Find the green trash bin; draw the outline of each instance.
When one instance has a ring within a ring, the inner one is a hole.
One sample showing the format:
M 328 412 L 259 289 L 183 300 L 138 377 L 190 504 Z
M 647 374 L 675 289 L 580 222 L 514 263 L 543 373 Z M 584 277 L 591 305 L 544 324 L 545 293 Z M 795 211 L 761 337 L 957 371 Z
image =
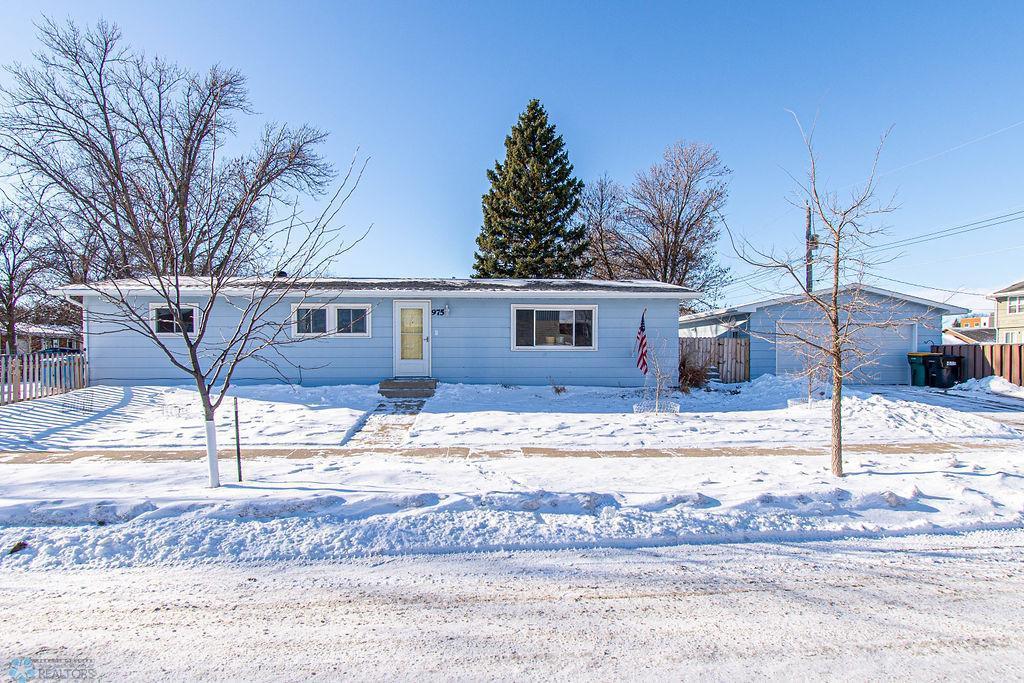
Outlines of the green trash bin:
M 926 363 L 926 358 L 939 354 L 935 354 L 924 352 L 918 352 L 914 353 L 908 353 L 908 359 L 911 369 L 911 385 L 923 387 L 927 385 Z

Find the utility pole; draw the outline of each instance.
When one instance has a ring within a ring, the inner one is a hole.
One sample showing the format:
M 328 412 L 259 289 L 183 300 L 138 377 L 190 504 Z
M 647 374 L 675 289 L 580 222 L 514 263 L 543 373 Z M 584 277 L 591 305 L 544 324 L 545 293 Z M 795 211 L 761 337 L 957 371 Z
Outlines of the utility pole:
M 805 202 L 806 210 L 805 256 L 805 288 L 808 293 L 813 291 L 813 267 L 812 263 L 813 253 L 813 249 L 818 245 L 812 230 L 812 216 L 810 204 Z

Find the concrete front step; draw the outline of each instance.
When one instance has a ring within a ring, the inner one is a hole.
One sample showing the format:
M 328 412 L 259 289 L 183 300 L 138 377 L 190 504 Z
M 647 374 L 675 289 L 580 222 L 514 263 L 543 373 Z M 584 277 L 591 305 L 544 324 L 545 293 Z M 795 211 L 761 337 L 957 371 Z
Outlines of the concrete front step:
M 379 382 L 379 393 L 388 398 L 428 398 L 433 396 L 436 390 L 437 380 L 432 378 L 393 378 Z

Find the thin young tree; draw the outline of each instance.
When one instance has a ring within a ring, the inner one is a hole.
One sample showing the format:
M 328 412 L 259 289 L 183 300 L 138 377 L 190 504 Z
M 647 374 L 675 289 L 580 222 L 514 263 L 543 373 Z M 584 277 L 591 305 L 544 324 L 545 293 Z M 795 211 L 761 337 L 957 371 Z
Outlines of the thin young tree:
M 804 248 L 788 250 L 756 248 L 749 240 L 733 241 L 736 252 L 742 260 L 758 268 L 777 273 L 777 280 L 796 288 L 796 306 L 802 312 L 788 320 L 780 320 L 774 330 L 750 330 L 751 334 L 764 337 L 781 346 L 787 346 L 801 358 L 807 377 L 825 378 L 831 387 L 831 470 L 836 477 L 843 476 L 842 398 L 844 381 L 857 376 L 876 361 L 870 345 L 870 330 L 888 329 L 906 324 L 909 318 L 900 314 L 892 305 L 864 288 L 864 278 L 879 261 L 872 253 L 873 241 L 887 230 L 879 219 L 894 210 L 893 199 L 879 200 L 876 196 L 876 168 L 887 134 L 883 135 L 876 148 L 866 180 L 848 192 L 829 190 L 822 181 L 812 130 L 806 131 L 794 114 L 807 155 L 808 165 L 806 179 L 796 180 L 799 190 L 799 206 L 809 205 L 818 227 L 818 247 L 812 257 L 812 266 L 824 285 L 821 289 L 806 280 Z
M 353 244 L 341 241 L 336 217 L 358 182 L 363 167 L 353 162 L 341 179 L 318 151 L 327 134 L 310 127 L 267 124 L 247 153 L 228 154 L 229 141 L 238 150 L 236 119 L 251 113 L 245 79 L 239 72 L 214 66 L 206 74 L 194 73 L 164 59 L 148 58 L 124 45 L 118 27 L 100 21 L 93 30 L 45 20 L 38 26 L 42 48 L 34 65 L 11 64 L 0 113 L 0 148 L 13 168 L 13 178 L 49 217 L 50 226 L 70 225 L 91 237 L 106 261 L 96 271 L 117 279 L 95 281 L 83 270 L 85 291 L 108 305 L 90 312 L 90 326 L 111 331 L 128 329 L 146 338 L 195 383 L 203 412 L 211 486 L 219 485 L 215 416 L 241 363 L 257 360 L 277 369 L 284 360 L 279 347 L 292 343 L 287 297 L 305 289 L 304 280 L 324 273 L 333 260 Z M 232 306 L 231 323 L 215 323 L 214 308 Z M 298 207 L 300 199 L 318 200 L 319 210 L 307 213 Z M 75 238 L 57 233 L 66 246 Z M 73 257 L 64 266 L 74 273 Z
M 685 286 L 703 292 L 704 296 L 697 306 L 708 307 L 712 305 L 727 277 L 728 269 L 719 265 L 717 244 L 721 233 L 721 214 L 728 196 L 728 178 L 731 172 L 721 161 L 717 152 L 711 145 L 679 141 L 665 149 L 662 161 L 637 174 L 632 184 L 624 192 L 612 184 L 600 194 L 588 196 L 588 216 L 599 216 L 587 222 L 597 267 L 593 271 L 597 277 L 613 279 L 644 278 Z
M 17 325 L 26 320 L 30 313 L 30 300 L 37 298 L 42 291 L 43 281 L 47 265 L 42 253 L 42 234 L 37 214 L 23 211 L 11 204 L 0 205 L 0 324 L 6 344 L 0 353 L 17 354 Z

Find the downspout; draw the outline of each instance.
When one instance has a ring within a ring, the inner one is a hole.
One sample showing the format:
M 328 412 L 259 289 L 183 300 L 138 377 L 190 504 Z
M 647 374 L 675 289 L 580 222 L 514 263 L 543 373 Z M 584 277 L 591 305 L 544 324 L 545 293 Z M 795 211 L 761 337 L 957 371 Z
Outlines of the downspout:
M 89 344 L 87 343 L 89 322 L 88 309 L 85 305 L 83 296 L 81 301 L 76 300 L 72 295 L 65 294 L 61 297 L 72 305 L 82 310 L 83 319 L 82 324 L 81 350 L 83 354 L 86 366 L 87 375 L 86 380 L 87 385 L 91 385 L 91 366 L 89 354 Z

